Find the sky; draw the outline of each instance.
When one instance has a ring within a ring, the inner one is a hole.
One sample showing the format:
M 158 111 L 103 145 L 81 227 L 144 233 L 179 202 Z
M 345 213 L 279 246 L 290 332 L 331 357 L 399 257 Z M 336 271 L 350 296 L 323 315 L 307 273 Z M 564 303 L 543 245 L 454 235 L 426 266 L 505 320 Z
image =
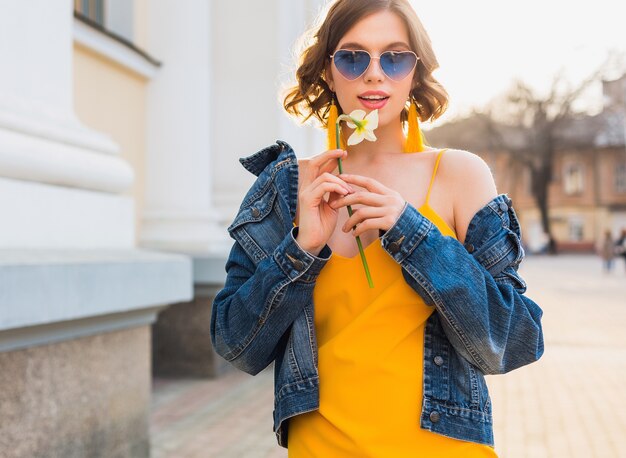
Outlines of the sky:
M 465 113 L 473 106 L 481 106 L 494 96 L 503 92 L 510 86 L 513 79 L 518 78 L 529 84 L 540 93 L 545 93 L 553 76 L 562 68 L 569 81 L 575 84 L 594 72 L 606 58 L 609 49 L 614 49 L 626 54 L 626 1 L 620 0 L 569 1 L 563 0 L 528 0 L 521 2 L 486 0 L 460 1 L 411 1 L 431 39 L 440 67 L 433 75 L 443 84 L 451 97 L 447 113 L 434 123 L 425 125 L 426 130 Z M 597 108 L 601 89 L 596 85 L 588 91 L 586 103 Z

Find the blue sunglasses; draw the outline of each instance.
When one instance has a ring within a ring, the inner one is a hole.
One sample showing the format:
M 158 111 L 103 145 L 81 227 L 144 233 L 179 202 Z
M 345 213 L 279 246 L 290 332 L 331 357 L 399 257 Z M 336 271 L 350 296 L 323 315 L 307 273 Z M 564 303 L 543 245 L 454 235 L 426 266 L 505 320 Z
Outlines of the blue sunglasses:
M 395 81 L 399 81 L 407 77 L 415 67 L 419 58 L 413 51 L 387 51 L 383 53 L 378 57 L 372 57 L 369 52 L 362 50 L 348 50 L 342 49 L 329 56 L 333 60 L 338 71 L 348 80 L 354 80 L 364 74 L 369 67 L 373 59 L 379 59 L 381 67 L 386 76 Z

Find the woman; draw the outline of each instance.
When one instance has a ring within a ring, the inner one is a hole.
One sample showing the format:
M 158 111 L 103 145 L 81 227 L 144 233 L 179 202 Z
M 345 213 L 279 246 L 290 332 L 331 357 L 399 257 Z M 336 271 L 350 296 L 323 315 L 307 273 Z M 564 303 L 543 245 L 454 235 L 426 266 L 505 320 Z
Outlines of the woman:
M 289 449 L 289 456 L 436 456 L 493 457 L 492 410 L 484 374 L 502 374 L 537 360 L 544 353 L 540 306 L 523 295 L 527 286 L 516 272 L 524 255 L 518 221 L 507 195 L 498 195 L 488 166 L 477 156 L 466 151 L 433 149 L 422 144 L 416 120 L 434 119 L 444 112 L 448 95 L 431 75 L 437 64 L 427 34 L 407 0 L 335 0 L 301 57 L 297 85 L 285 98 L 286 110 L 304 118 L 315 116 L 328 126 L 331 141 L 334 128 L 332 104 L 341 112 L 378 110 L 377 139 L 341 149 L 332 148 L 310 159 L 298 161 L 292 148 L 283 140 L 239 161 L 258 177 L 228 229 L 235 242 L 226 265 L 227 283 L 213 301 L 211 335 L 216 352 L 240 369 L 255 375 L 274 361 L 275 381 L 274 430 L 280 445 Z M 369 288 L 354 237 L 361 237 L 375 288 Z M 345 175 L 337 175 L 337 158 L 342 157 Z M 352 132 L 343 125 L 342 144 Z M 347 205 L 354 206 L 353 216 L 348 217 Z M 406 136 L 402 130 L 406 120 L 410 127 Z

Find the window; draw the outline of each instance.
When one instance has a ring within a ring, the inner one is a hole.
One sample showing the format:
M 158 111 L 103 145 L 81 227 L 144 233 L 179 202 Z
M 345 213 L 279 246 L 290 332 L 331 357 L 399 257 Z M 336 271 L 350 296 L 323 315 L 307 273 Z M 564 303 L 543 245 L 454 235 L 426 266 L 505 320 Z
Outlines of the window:
M 74 8 L 75 14 L 93 23 L 110 33 L 131 43 L 134 43 L 134 36 L 135 0 L 74 0 Z
M 564 192 L 568 195 L 579 194 L 583 192 L 583 168 L 582 164 L 578 163 L 571 163 L 565 165 L 564 169 L 563 180 Z
M 74 0 L 74 10 L 80 14 L 86 17 L 100 25 L 103 26 L 105 21 L 104 14 L 104 0 Z
M 623 162 L 616 165 L 615 170 L 615 189 L 617 193 L 626 193 L 626 162 Z
M 570 241 L 582 241 L 584 233 L 584 227 L 582 219 L 578 218 L 573 218 L 569 220 L 569 237 Z

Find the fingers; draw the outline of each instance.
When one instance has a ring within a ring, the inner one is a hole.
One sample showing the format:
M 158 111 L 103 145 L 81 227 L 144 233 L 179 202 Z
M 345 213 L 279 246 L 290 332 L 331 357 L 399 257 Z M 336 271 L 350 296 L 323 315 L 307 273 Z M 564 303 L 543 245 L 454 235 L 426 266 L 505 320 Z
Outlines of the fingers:
M 318 184 L 312 188 L 309 195 L 311 199 L 314 206 L 318 204 L 323 198 L 323 197 L 327 192 L 332 194 L 333 192 L 342 195 L 346 195 L 350 191 L 337 183 L 325 181 Z
M 361 235 L 364 232 L 371 229 L 384 229 L 388 225 L 386 217 L 382 217 L 378 218 L 373 218 L 367 219 L 361 223 L 357 225 L 357 226 L 352 235 L 356 237 Z
M 302 166 L 299 170 L 300 174 L 299 185 L 304 186 L 313 181 L 319 176 L 325 173 L 334 172 L 338 166 L 338 158 L 343 158 L 347 157 L 347 153 L 345 150 L 337 149 L 327 151 L 310 159 L 306 159 L 301 161 Z
M 340 194 L 335 192 L 331 192 L 329 195 L 327 203 L 332 207 L 332 203 L 343 196 L 345 194 Z
M 347 232 L 351 231 L 355 226 L 359 227 L 358 225 L 367 220 L 373 218 L 384 217 L 386 214 L 386 209 L 383 207 L 363 207 L 357 209 L 353 211 L 352 215 L 348 218 L 342 227 L 342 231 Z
M 358 204 L 380 207 L 388 203 L 388 196 L 365 191 L 358 191 L 339 198 L 333 201 L 331 205 L 332 208 L 338 208 L 344 206 Z M 350 186 L 347 183 L 346 186 Z
M 388 214 L 384 213 L 383 209 L 378 209 L 364 208 L 354 212 L 353 214 L 346 222 L 342 228 L 343 233 L 352 231 L 352 235 L 356 237 L 371 229 L 381 229 L 386 230 L 386 228 L 390 227 L 392 222 Z
M 345 159 L 347 156 L 347 152 L 342 150 L 334 150 L 337 151 L 342 151 L 342 154 L 326 158 L 326 160 L 322 162 L 318 169 L 318 174 L 329 172 L 334 172 L 338 167 L 338 159 Z
M 368 191 L 380 194 L 387 194 L 392 191 L 378 181 L 372 178 L 359 175 L 345 174 L 340 174 L 339 177 L 348 183 L 352 183 L 362 187 L 368 190 Z
M 347 152 L 341 149 L 332 149 L 334 150 L 329 150 L 315 156 L 310 159 L 310 164 L 314 167 L 319 168 L 325 165 L 327 161 L 334 160 L 336 161 L 338 157 L 342 157 L 347 156 Z
M 306 190 L 303 194 L 303 198 L 312 206 L 318 206 L 323 198 L 325 193 L 335 193 L 344 196 L 351 192 L 353 192 L 350 186 L 348 185 L 336 176 L 330 173 L 324 173 L 316 178 Z
M 337 168 L 338 170 L 338 162 L 337 158 L 331 158 L 323 164 L 319 170 L 319 173 L 334 172 Z M 342 159 L 345 158 L 345 154 L 342 158 Z
M 314 180 L 311 185 L 313 187 L 317 187 L 320 183 L 325 182 L 331 182 L 335 183 L 339 185 L 347 191 L 347 193 L 351 193 L 355 191 L 351 186 L 335 175 L 328 172 L 323 173 Z

